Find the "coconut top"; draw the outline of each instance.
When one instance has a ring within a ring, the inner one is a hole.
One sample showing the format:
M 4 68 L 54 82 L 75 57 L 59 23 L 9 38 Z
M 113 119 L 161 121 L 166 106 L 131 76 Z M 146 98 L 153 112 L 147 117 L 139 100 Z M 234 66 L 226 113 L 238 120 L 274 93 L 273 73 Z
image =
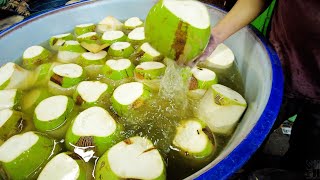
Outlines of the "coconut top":
M 72 131 L 75 135 L 82 136 L 92 136 L 105 137 L 110 135 L 115 132 L 116 128 L 116 123 L 115 121 L 109 113 L 104 109 L 100 107 L 92 107 L 90 108 L 85 110 L 78 115 L 75 120 L 72 126 Z
M 215 79 L 216 78 L 216 74 L 212 71 L 208 69 L 204 68 L 196 68 L 198 67 L 194 68 L 193 67 L 192 72 L 194 77 L 199 80 L 204 81 L 210 81 Z
M 239 102 L 237 103 L 244 104 L 245 106 L 246 102 L 245 99 L 237 92 L 228 87 L 225 86 L 220 84 L 214 84 L 216 85 L 212 85 L 211 88 L 215 91 L 219 93 L 224 99 L 230 99 L 232 101 Z
M 92 61 L 96 60 L 99 60 L 105 58 L 107 56 L 107 52 L 105 51 L 101 51 L 97 53 L 87 52 L 82 54 L 81 56 L 87 60 L 94 60 Z
M 58 95 L 60 96 L 56 96 L 50 97 L 44 100 L 39 103 L 35 110 L 35 114 L 38 120 L 43 121 L 50 121 L 55 119 L 63 115 L 67 109 L 68 101 L 68 97 L 66 96 Z
M 8 119 L 12 116 L 13 112 L 12 110 L 8 109 L 3 109 L 5 110 L 0 110 L 0 128 L 6 123 Z
M 114 50 L 122 50 L 128 48 L 131 44 L 127 42 L 117 42 L 113 43 L 110 47 L 111 48 Z
M 231 66 L 235 59 L 234 53 L 232 51 L 229 47 L 224 44 L 221 44 L 217 46 L 217 47 L 213 52 L 208 58 L 207 61 L 208 61 L 214 65 L 219 68 L 219 67 L 223 67 L 227 68 Z
M 197 28 L 201 29 L 205 29 L 209 27 L 210 27 L 210 19 L 207 8 L 200 2 L 192 0 L 183 0 L 185 1 L 177 0 L 163 0 L 163 5 L 172 13 L 184 21 Z
M 116 88 L 113 94 L 114 98 L 118 101 L 117 102 L 123 105 L 129 105 L 133 103 L 142 95 L 144 90 L 143 88 L 143 84 L 138 82 L 133 82 L 129 83 L 123 84 Z
M 104 32 L 104 33 L 102 37 L 103 40 L 115 40 L 120 38 L 124 36 L 124 33 L 121 31 L 108 31 Z
M 92 26 L 95 24 L 91 23 L 86 23 L 88 24 L 82 24 L 75 26 L 80 28 Z
M 32 58 L 37 56 L 41 54 L 44 50 L 44 48 L 40 46 L 32 46 L 30 47 L 25 50 L 23 54 L 23 58 Z
M 107 65 L 112 69 L 118 71 L 124 70 L 130 67 L 132 63 L 131 62 L 129 59 L 121 59 L 117 60 L 110 60 L 106 61 L 106 65 Z
M 61 34 L 53 36 L 53 38 L 59 38 L 57 39 L 66 37 L 72 34 L 70 33 L 64 33 L 66 34 Z
M 141 48 L 144 52 L 149 54 L 150 55 L 154 57 L 156 57 L 160 55 L 160 52 L 159 52 L 155 49 L 148 43 L 143 43 L 141 46 Z
M 0 93 L 0 109 L 12 108 L 13 107 L 15 103 L 15 99 L 17 91 L 17 89 L 12 89 L 8 90 L 1 90 Z
M 98 81 L 83 81 L 77 86 L 77 90 L 82 99 L 86 101 L 87 102 L 94 102 L 98 100 L 102 94 L 103 93 L 108 90 L 108 85 L 104 83 L 102 83 Z
M 59 179 L 76 179 L 79 177 L 80 173 L 80 168 L 76 161 L 66 154 L 65 153 L 61 153 L 52 158 L 46 165 L 39 175 L 38 180 L 42 180 Z
M 10 62 L 4 65 L 0 68 L 0 75 L 1 73 L 0 80 L 0 86 L 6 82 L 10 79 L 14 72 L 15 68 L 16 65 L 13 63 Z
M 77 78 L 81 76 L 83 72 L 83 68 L 80 66 L 76 64 L 61 64 L 63 65 L 58 65 L 53 68 L 53 72 L 58 75 L 64 77 L 73 78 Z
M 133 17 L 129 18 L 129 19 L 125 21 L 124 25 L 130 27 L 136 27 L 141 25 L 144 23 L 137 17 Z
M 159 69 L 163 68 L 166 66 L 162 63 L 158 62 L 144 62 L 142 63 L 135 68 L 139 69 L 148 70 Z
M 77 37 L 77 38 L 82 39 L 80 38 L 85 38 L 93 36 L 96 36 L 98 34 L 95 32 L 89 32 L 84 34 L 83 34 Z
M 176 146 L 188 152 L 197 153 L 202 152 L 206 147 L 209 140 L 207 136 L 202 130 L 202 126 L 199 122 L 191 120 L 188 120 L 190 121 L 186 121 L 183 125 L 180 125 L 177 129 L 177 133 L 174 138 L 173 143 Z
M 145 38 L 145 34 L 144 27 L 140 27 L 136 28 L 133 30 L 128 34 L 128 38 L 134 40 L 144 40 Z
M 126 178 L 131 179 L 131 178 L 136 179 L 155 179 L 160 176 L 163 172 L 164 168 L 163 162 L 160 154 L 157 149 L 155 149 L 151 141 L 145 138 L 139 137 L 133 137 L 117 144 L 111 148 L 108 152 L 107 158 L 111 169 L 118 177 L 126 179 Z
M 36 144 L 39 138 L 35 133 L 31 132 L 27 132 L 27 133 L 16 135 L 8 139 L 5 143 L 0 146 L 0 161 L 7 163 L 12 161 L 14 160 L 23 153 L 27 151 L 33 146 Z

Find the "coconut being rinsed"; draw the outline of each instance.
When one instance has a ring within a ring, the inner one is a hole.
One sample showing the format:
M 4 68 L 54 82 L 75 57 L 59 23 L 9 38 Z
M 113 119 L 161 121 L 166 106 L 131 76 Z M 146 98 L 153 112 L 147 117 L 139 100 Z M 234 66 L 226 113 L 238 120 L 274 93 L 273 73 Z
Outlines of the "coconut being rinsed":
M 187 64 L 199 55 L 206 47 L 210 38 L 210 20 L 208 10 L 201 2 L 190 0 L 162 0 L 157 3 L 150 11 L 146 19 L 145 26 L 145 33 L 147 41 L 156 49 L 165 56 L 175 60 L 182 64 Z M 168 24 L 165 26 L 162 24 Z
M 69 127 L 65 139 L 65 144 L 68 149 L 72 151 L 78 151 L 82 149 L 86 151 L 92 150 L 96 156 L 100 156 L 108 149 L 113 145 L 120 140 L 120 130 L 122 129 L 120 125 L 118 125 L 109 112 L 104 109 L 100 107 L 95 106 L 87 109 L 81 112 L 73 121 Z
M 158 180 L 162 180 L 166 179 L 166 170 L 164 162 L 159 152 L 156 148 L 151 141 L 146 138 L 136 136 L 122 141 L 115 145 L 102 156 L 98 161 L 95 171 L 95 176 L 104 179 L 143 179 Z
M 43 134 L 35 132 L 28 132 L 13 136 L 2 144 L 0 147 L 0 163 L 5 174 L 3 177 L 6 179 L 35 179 L 39 174 L 41 170 L 50 159 L 55 155 L 61 151 L 60 145 L 53 139 Z

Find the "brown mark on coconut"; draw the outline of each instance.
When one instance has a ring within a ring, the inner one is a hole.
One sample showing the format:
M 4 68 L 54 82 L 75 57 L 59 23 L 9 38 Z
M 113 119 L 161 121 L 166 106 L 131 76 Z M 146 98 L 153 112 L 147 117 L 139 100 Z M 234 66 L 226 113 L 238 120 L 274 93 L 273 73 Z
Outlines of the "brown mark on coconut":
M 81 147 L 83 147 L 94 146 L 93 137 L 94 136 L 83 136 L 81 137 L 80 137 L 76 144 L 76 146 Z
M 125 139 L 124 142 L 125 143 L 128 145 L 131 145 L 133 142 L 129 139 Z
M 79 160 L 82 159 L 78 154 L 74 153 L 70 153 L 69 155 L 68 153 L 68 156 L 75 160 Z
M 132 105 L 131 107 L 134 109 L 141 107 L 143 104 L 144 103 L 143 100 L 136 100 Z
M 189 90 L 194 90 L 198 88 L 198 81 L 197 80 L 193 75 L 190 80 L 189 86 Z
M 217 94 L 214 98 L 214 102 L 218 105 L 222 105 L 223 97 L 221 97 L 221 96 Z
M 182 21 L 180 21 L 178 25 L 178 27 L 176 31 L 175 36 L 176 37 L 172 46 L 172 49 L 175 53 L 175 60 L 179 62 L 180 64 L 184 63 L 185 59 L 180 58 L 184 51 L 187 39 L 187 34 L 188 28 L 187 24 Z
M 213 145 L 215 143 L 215 139 L 212 132 L 209 128 L 207 125 L 206 127 L 201 130 L 206 134 L 208 138 L 212 143 Z
M 53 74 L 50 79 L 51 81 L 61 86 L 62 86 L 63 78 L 63 77 L 56 74 Z
M 153 147 L 148 149 L 144 151 L 142 152 L 145 153 L 146 153 L 156 149 L 157 148 Z
M 84 101 L 82 97 L 79 95 L 78 95 L 76 99 L 76 104 L 78 105 L 82 105 Z

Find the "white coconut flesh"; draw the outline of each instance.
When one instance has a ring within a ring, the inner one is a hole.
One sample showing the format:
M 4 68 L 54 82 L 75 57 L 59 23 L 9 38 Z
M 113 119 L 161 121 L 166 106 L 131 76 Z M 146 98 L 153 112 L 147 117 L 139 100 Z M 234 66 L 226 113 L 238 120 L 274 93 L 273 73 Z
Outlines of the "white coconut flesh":
M 176 146 L 184 150 L 185 151 L 193 153 L 198 153 L 204 151 L 208 144 L 209 140 L 207 136 L 202 130 L 202 126 L 199 122 L 195 121 L 188 121 L 182 125 L 177 128 L 177 132 L 172 143 Z
M 44 48 L 40 46 L 32 46 L 28 48 L 24 51 L 23 56 L 23 58 L 28 59 L 33 58 L 40 55 L 44 50 Z
M 80 136 L 89 136 L 106 137 L 112 134 L 116 131 L 116 123 L 115 121 L 109 113 L 104 109 L 100 107 L 92 107 L 80 113 L 76 118 L 73 124 L 72 129 L 73 134 Z
M 108 156 L 107 156 L 109 164 L 111 169 L 117 176 L 121 178 L 144 179 L 155 179 L 163 173 L 164 169 L 164 165 L 160 154 L 150 141 L 144 138 L 140 137 L 133 137 L 129 139 L 121 142 L 112 147 L 108 152 Z
M 183 21 L 186 22 L 192 26 L 199 29 L 207 29 L 210 25 L 210 20 L 208 12 L 206 7 L 201 3 L 197 1 L 191 0 L 183 0 L 185 1 L 177 0 L 163 0 L 163 5 L 172 13 Z
M 219 68 L 227 68 L 231 66 L 234 62 L 235 58 L 234 54 L 231 49 L 224 44 L 221 44 L 217 46 L 217 47 L 213 52 L 207 59 L 211 66 Z
M 15 104 L 15 99 L 17 94 L 17 90 L 16 89 L 13 89 L 9 90 L 1 90 L 0 93 L 0 110 L 4 109 L 8 109 L 13 107 Z
M 211 81 L 215 79 L 216 78 L 216 74 L 212 71 L 208 69 L 204 68 L 193 68 L 192 71 L 193 76 L 197 79 L 201 81 Z
M 142 63 L 136 67 L 137 69 L 150 70 L 154 70 L 163 68 L 166 66 L 162 63 L 158 62 L 144 62 Z
M 13 113 L 13 111 L 9 109 L 3 109 L 5 110 L 0 110 L 0 128 L 9 120 Z
M 90 61 L 91 60 L 93 61 L 102 59 L 106 57 L 107 56 L 107 52 L 105 51 L 101 51 L 97 53 L 87 52 L 82 54 L 81 56 L 85 59 Z
M 119 51 L 119 50 L 123 50 L 129 47 L 131 44 L 127 42 L 117 42 L 113 43 L 110 47 L 111 49 Z
M 132 40 L 144 40 L 145 38 L 145 34 L 144 27 L 140 27 L 136 28 L 133 30 L 128 34 L 128 38 Z
M 229 100 L 245 106 L 246 104 L 246 102 L 244 98 L 237 92 L 225 86 L 218 84 L 214 84 L 216 85 L 212 85 L 211 88 L 213 89 L 221 95 L 223 99 L 224 98 L 229 99 Z
M 37 99 L 39 98 L 41 94 L 41 90 L 39 89 L 34 89 L 32 90 L 25 95 L 23 100 L 22 101 L 22 105 L 24 109 L 28 109 L 29 108 L 36 103 Z
M 65 62 L 65 63 L 69 63 L 78 58 L 81 54 L 76 52 L 66 51 L 59 51 L 58 54 L 58 56 L 57 56 L 59 60 Z
M 68 36 L 72 34 L 71 33 L 67 33 L 65 34 L 61 34 L 53 36 L 53 38 L 55 38 L 60 39 Z
M 61 64 L 63 65 L 58 65 L 53 68 L 53 72 L 58 75 L 64 77 L 73 78 L 77 78 L 81 76 L 83 72 L 83 68 L 80 66 L 76 64 Z
M 133 18 L 129 18 L 129 19 L 125 21 L 124 25 L 128 27 L 136 27 L 141 25 L 144 23 L 137 17 L 131 17 Z
M 110 41 L 118 39 L 124 36 L 124 33 L 121 31 L 107 31 L 103 34 L 102 39 L 105 40 L 110 40 Z
M 81 24 L 76 26 L 76 27 L 81 28 L 89 27 L 95 25 L 92 23 L 89 23 L 85 24 Z
M 38 120 L 43 121 L 51 121 L 56 119 L 63 115 L 67 109 L 68 102 L 68 98 L 66 96 L 58 95 L 60 96 L 56 96 L 50 97 L 44 100 L 39 103 L 35 110 L 35 114 Z
M 12 76 L 15 70 L 15 66 L 16 66 L 15 64 L 10 62 L 10 63 L 5 64 L 5 65 L 0 68 L 0 75 L 1 73 L 0 80 L 0 86 L 7 82 Z
M 37 142 L 39 138 L 38 135 L 37 135 L 32 132 L 28 132 L 20 135 L 16 135 L 5 141 L 5 143 L 0 146 L 0 161 L 6 163 L 8 163 L 14 160 L 18 157 L 23 153 L 27 151 L 34 146 Z
M 80 173 L 80 168 L 76 161 L 66 154 L 62 153 L 57 155 L 51 160 L 50 160 L 41 172 L 38 178 L 38 180 L 55 180 L 59 179 L 64 180 L 75 180 L 79 177 Z
M 131 65 L 132 64 L 130 60 L 128 59 L 120 59 L 118 60 L 110 60 L 106 61 L 106 65 L 107 65 L 112 69 L 116 71 L 120 71 L 128 69 Z
M 95 36 L 98 34 L 95 32 L 90 32 L 83 34 L 77 37 L 80 39 L 81 39 L 89 37 Z
M 111 16 L 109 16 L 105 18 L 101 21 L 99 23 L 97 27 L 97 30 L 100 32 L 104 32 L 113 30 L 117 30 L 121 29 L 123 24 L 118 20 L 115 18 Z
M 108 87 L 108 85 L 104 83 L 102 83 L 98 81 L 92 82 L 94 81 L 83 81 L 77 86 L 77 90 L 82 99 L 87 102 L 94 102 L 98 100 L 103 93 L 107 91 Z
M 133 83 L 128 83 L 120 85 L 114 92 L 113 96 L 118 103 L 124 105 L 129 105 L 133 103 L 142 96 L 143 92 L 144 92 L 143 85 L 142 83 L 136 82 L 131 82 Z
M 160 56 L 160 52 L 159 52 L 155 49 L 148 43 L 143 43 L 141 47 L 142 50 L 146 53 L 152 56 L 153 57 L 155 57 Z

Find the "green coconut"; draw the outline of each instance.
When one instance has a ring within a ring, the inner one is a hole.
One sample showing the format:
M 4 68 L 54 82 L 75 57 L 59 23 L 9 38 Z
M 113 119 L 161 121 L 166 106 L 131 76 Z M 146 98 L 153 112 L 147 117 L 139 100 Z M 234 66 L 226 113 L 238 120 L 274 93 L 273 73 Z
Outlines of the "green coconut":
M 62 34 L 56 35 L 50 38 L 49 43 L 50 47 L 54 50 L 59 50 L 59 49 L 65 42 L 69 40 L 73 40 L 74 38 L 72 34 L 70 33 L 65 33 L 67 34 Z
M 45 135 L 39 133 L 33 132 L 26 132 L 26 133 L 18 135 L 13 136 L 0 146 L 0 164 L 3 172 L 2 177 L 6 177 L 3 179 L 36 179 L 39 174 L 41 170 L 52 157 L 61 151 L 60 145 L 54 140 Z
M 107 31 L 103 33 L 101 40 L 106 44 L 112 44 L 116 42 L 122 42 L 126 40 L 127 38 L 125 34 L 121 31 Z
M 148 87 L 141 83 L 137 82 L 133 82 L 129 83 L 123 84 L 116 88 L 111 98 L 112 107 L 119 116 L 125 116 L 132 110 L 142 107 L 146 100 L 150 98 L 151 94 L 150 90 Z
M 77 37 L 77 39 L 80 43 L 82 47 L 83 47 L 89 51 L 93 53 L 97 53 L 101 51 L 110 45 L 111 44 L 107 44 L 101 41 L 101 36 L 95 32 L 89 32 L 84 34 L 83 34 Z
M 211 85 L 216 84 L 218 83 L 218 79 L 216 73 L 208 69 L 196 67 L 191 70 L 192 74 L 192 75 L 189 86 L 189 90 L 204 89 L 208 89 Z
M 92 23 L 87 23 L 89 24 L 81 24 L 76 26 L 74 30 L 74 32 L 76 36 L 79 36 L 86 33 L 90 32 L 94 32 L 96 28 L 96 25 Z
M 247 106 L 247 104 L 245 100 L 240 94 L 233 90 L 225 86 L 218 84 L 216 84 L 211 86 L 199 103 L 196 114 L 199 118 L 204 120 L 208 125 L 213 132 L 227 135 L 232 133 L 237 124 L 245 110 Z
M 145 43 L 145 32 L 144 27 L 139 27 L 137 28 L 136 28 L 129 33 L 128 36 L 128 42 L 129 42 L 134 45 L 139 45 L 143 43 L 144 41 Z
M 0 140 L 5 141 L 12 136 L 20 133 L 25 132 L 32 129 L 33 128 L 30 121 L 24 117 L 23 113 L 16 111 L 8 109 L 3 109 L 5 110 L 0 110 Z
M 21 106 L 20 108 L 21 103 L 20 105 L 22 94 L 22 92 L 16 89 L 11 89 L 9 90 L 0 90 L 0 110 L 7 109 L 8 109 L 20 110 Z
M 175 60 L 182 64 L 187 64 L 192 61 L 204 51 L 210 39 L 210 17 L 207 8 L 200 2 L 192 0 L 161 0 L 151 9 L 146 19 L 145 26 L 145 35 L 147 40 L 151 45 L 165 56 Z
M 42 64 L 49 62 L 50 60 L 51 53 L 46 49 L 41 46 L 31 46 L 24 51 L 22 59 L 23 59 L 23 66 L 27 68 L 28 69 L 33 69 Z
M 92 177 L 91 172 L 92 174 L 92 168 L 78 155 L 72 152 L 64 152 L 57 155 L 50 160 L 43 169 L 40 174 L 38 178 L 38 180 L 54 180 L 59 179 L 78 180 L 84 180 L 91 179 Z
M 176 129 L 176 133 L 173 140 L 173 144 L 174 148 L 179 149 L 178 151 L 181 156 L 191 163 L 193 161 L 197 163 L 211 159 L 213 155 L 215 150 L 215 146 L 213 136 L 211 132 L 204 123 L 197 119 L 189 119 L 181 122 L 179 126 Z
M 122 30 L 123 25 L 119 20 L 114 17 L 110 16 L 107 16 L 107 17 L 103 19 L 103 20 L 98 23 L 97 28 L 97 32 L 102 33 L 106 32 L 107 31 L 111 31 Z
M 0 75 L 1 73 L 0 80 L 0 90 L 7 89 L 22 89 L 20 90 L 26 89 L 32 86 L 34 86 L 33 85 L 35 81 L 34 76 L 33 78 L 32 73 L 27 70 L 26 70 L 19 66 L 14 63 L 9 62 L 0 67 Z
M 85 107 L 90 107 L 96 105 L 102 105 L 109 100 L 108 97 L 110 98 L 111 90 L 112 92 L 111 87 L 104 83 L 97 81 L 83 81 L 78 85 L 76 90 L 73 96 L 73 98 L 76 104 Z
M 113 117 L 109 113 L 109 112 L 104 109 L 100 107 L 95 106 L 90 108 L 83 111 L 74 119 L 69 128 L 66 135 L 65 140 L 65 144 L 67 148 L 71 151 L 77 152 L 81 150 L 86 151 L 84 152 L 90 151 L 94 152 L 95 155 L 100 156 L 114 144 L 120 141 L 120 136 L 121 126 L 117 124 Z
M 55 63 L 46 63 L 39 66 L 33 71 L 33 75 L 36 80 L 34 86 L 43 86 L 47 85 L 50 80 L 50 79 L 53 74 L 53 69 L 58 63 L 53 62 Z
M 151 141 L 145 138 L 140 137 L 136 136 L 122 141 L 115 145 L 102 156 L 98 161 L 97 165 L 95 169 L 95 177 L 99 177 L 101 179 L 110 179 L 114 180 L 129 179 L 138 179 L 161 180 L 166 180 L 166 170 L 164 162 L 158 150 L 154 146 Z
M 82 47 L 78 41 L 69 40 L 71 41 L 66 41 L 59 49 L 58 53 L 57 58 L 58 61 L 64 63 L 71 63 L 75 62 L 78 57 L 83 53 L 87 51 Z
M 97 53 L 88 52 L 81 54 L 80 58 L 77 60 L 77 64 L 78 64 L 83 67 L 84 67 L 91 65 L 104 65 L 107 59 L 107 52 L 105 51 L 101 51 Z
M 144 62 L 142 63 L 136 67 L 134 72 L 135 78 L 137 81 L 150 80 L 159 79 L 164 75 L 166 68 L 166 67 L 163 63 L 157 62 Z
M 85 67 L 84 68 L 85 74 L 87 75 L 90 80 L 94 80 L 98 79 L 102 76 L 103 72 L 102 74 L 102 67 L 103 69 L 104 65 L 89 65 Z
M 133 59 L 138 62 L 146 62 L 155 61 L 159 61 L 163 60 L 163 57 L 160 52 L 159 52 L 155 49 L 148 43 L 144 43 L 138 48 L 137 52 L 133 54 Z
M 221 43 L 216 48 L 203 64 L 206 66 L 210 68 L 215 68 L 225 70 L 230 68 L 234 64 L 235 58 L 234 54 L 231 49 L 227 46 L 225 44 Z
M 128 19 L 124 22 L 124 28 L 123 26 L 124 31 L 129 32 L 136 28 L 141 27 L 144 25 L 142 21 L 143 20 L 139 20 L 141 19 L 137 17 L 132 17 Z
M 131 56 L 135 50 L 129 42 L 115 42 L 109 47 L 108 54 L 113 57 L 116 58 L 127 58 Z
M 34 110 L 39 103 L 43 100 L 51 96 L 51 95 L 46 88 L 34 88 L 24 94 L 21 100 L 21 107 L 22 111 L 30 115 L 33 115 L 34 111 Z
M 70 88 L 76 85 L 85 79 L 85 75 L 84 71 L 82 67 L 76 64 L 60 64 L 62 65 L 58 65 L 53 68 L 53 74 L 50 79 L 50 81 L 64 88 Z
M 105 77 L 106 77 L 113 80 L 119 80 L 124 79 L 129 77 L 133 77 L 134 73 L 134 66 L 129 59 L 122 59 L 114 60 L 110 59 L 112 60 L 108 60 L 105 65 L 102 69 L 102 71 Z
M 65 125 L 66 126 L 70 120 L 69 116 L 70 116 L 72 111 L 74 107 L 74 101 L 66 96 L 58 95 L 60 96 L 53 96 L 46 99 L 45 99 L 39 103 L 35 109 L 33 119 L 34 124 L 37 130 L 41 132 L 48 133 L 51 135 L 55 136 L 56 138 L 60 138 L 64 137 L 64 133 L 60 134 L 61 133 L 56 133 L 58 129 L 64 128 L 66 129 Z

